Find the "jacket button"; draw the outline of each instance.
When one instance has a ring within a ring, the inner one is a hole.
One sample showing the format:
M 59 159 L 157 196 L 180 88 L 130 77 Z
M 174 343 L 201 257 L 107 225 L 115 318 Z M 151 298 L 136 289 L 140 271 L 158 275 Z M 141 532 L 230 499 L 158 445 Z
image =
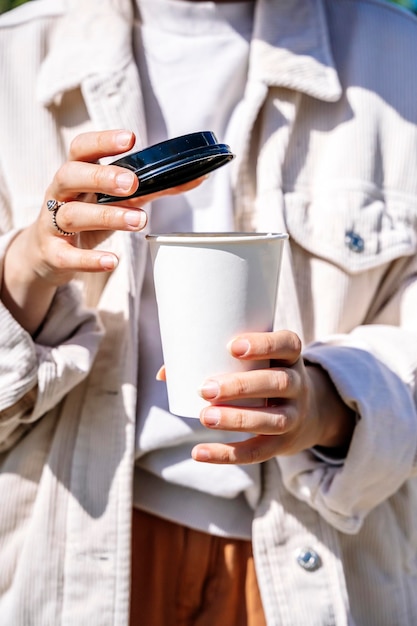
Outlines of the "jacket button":
M 322 562 L 320 557 L 315 550 L 310 547 L 304 547 L 297 552 L 296 559 L 299 565 L 305 570 L 310 572 L 315 571 L 321 567 Z
M 345 243 L 352 252 L 359 253 L 363 252 L 365 248 L 365 243 L 363 238 L 357 233 L 353 231 L 347 231 L 345 234 Z

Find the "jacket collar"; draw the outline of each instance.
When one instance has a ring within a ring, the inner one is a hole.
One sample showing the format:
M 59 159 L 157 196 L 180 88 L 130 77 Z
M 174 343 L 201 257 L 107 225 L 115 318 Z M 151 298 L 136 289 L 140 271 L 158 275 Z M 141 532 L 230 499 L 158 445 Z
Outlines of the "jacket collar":
M 249 79 L 269 85 L 293 89 L 323 100 L 336 101 L 341 96 L 341 88 L 334 62 L 329 40 L 326 16 L 322 0 L 257 0 L 249 73 Z M 60 96 L 66 91 L 78 87 L 88 78 L 94 76 L 105 79 L 122 71 L 132 61 L 131 32 L 133 17 L 133 0 L 67 0 L 65 14 L 53 33 L 48 53 L 42 65 L 38 81 L 37 90 L 39 100 L 46 105 L 59 102 Z M 109 39 L 102 35 L 109 32 Z
M 133 56 L 131 46 L 131 31 L 133 19 L 133 2 L 129 0 L 66 0 L 65 12 L 52 34 L 47 55 L 42 63 L 37 86 L 37 94 L 39 101 L 46 105 L 59 102 L 61 95 L 67 91 L 81 86 L 86 79 L 101 76 L 104 80 L 121 72 L 132 60 Z
M 249 75 L 250 79 L 272 86 L 284 87 L 298 91 L 326 101 L 335 101 L 340 98 L 342 91 L 334 61 L 329 39 L 327 19 L 323 0 L 257 0 Z

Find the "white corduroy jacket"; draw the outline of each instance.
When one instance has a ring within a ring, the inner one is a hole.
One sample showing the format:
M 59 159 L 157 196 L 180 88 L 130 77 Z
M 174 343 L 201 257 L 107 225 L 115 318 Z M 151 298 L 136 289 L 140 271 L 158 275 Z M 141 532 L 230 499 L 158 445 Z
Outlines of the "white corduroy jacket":
M 416 368 L 417 358 L 417 78 L 415 67 L 416 18 L 379 0 L 258 0 L 240 137 L 233 174 L 236 229 L 289 231 L 290 237 L 281 277 L 276 328 L 292 328 L 303 338 L 306 358 L 326 368 L 343 399 L 357 412 L 358 420 L 347 458 L 337 462 L 310 451 L 264 463 L 262 496 L 255 514 L 253 537 L 256 565 L 268 626 L 410 626 L 417 623 L 417 458 Z M 145 248 L 143 235 L 115 233 L 107 243 L 120 255 L 120 264 L 108 279 L 95 275 L 59 290 L 38 336 L 29 337 L 0 303 L 0 624 L 7 626 L 120 626 L 128 624 L 130 540 L 138 343 L 138 317 Z M 139 75 L 131 51 L 132 3 L 128 0 L 38 0 L 0 17 L 0 249 L 2 258 L 13 234 L 37 216 L 47 185 L 66 156 L 70 139 L 83 130 L 126 127 L 136 131 L 138 146 L 147 144 Z

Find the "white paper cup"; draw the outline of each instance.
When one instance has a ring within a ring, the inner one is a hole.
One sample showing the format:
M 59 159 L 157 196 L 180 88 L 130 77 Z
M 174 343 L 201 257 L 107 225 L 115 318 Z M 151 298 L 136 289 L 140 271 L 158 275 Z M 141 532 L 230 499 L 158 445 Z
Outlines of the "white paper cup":
M 285 233 L 274 234 L 254 233 L 174 233 L 176 234 L 147 235 L 152 259 L 162 345 L 166 373 L 169 408 L 172 413 L 180 416 L 198 418 L 201 410 L 209 404 L 199 396 L 198 391 L 205 380 L 217 374 L 244 371 L 269 366 L 269 361 L 243 361 L 232 357 L 226 347 L 229 341 L 239 334 L 244 332 L 272 330 L 283 244 L 288 237 Z M 248 404 L 261 403 L 259 399 Z

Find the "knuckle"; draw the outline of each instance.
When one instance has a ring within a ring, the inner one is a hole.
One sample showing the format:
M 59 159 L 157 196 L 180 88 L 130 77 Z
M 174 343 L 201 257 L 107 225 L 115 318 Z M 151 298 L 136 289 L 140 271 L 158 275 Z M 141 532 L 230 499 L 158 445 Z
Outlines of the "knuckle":
M 73 214 L 71 206 L 66 204 L 62 207 L 61 207 L 56 215 L 57 224 L 66 231 L 73 231 L 74 221 Z
M 67 265 L 68 265 L 65 253 L 61 246 L 57 246 L 55 250 L 55 257 L 54 264 L 57 270 L 61 271 L 67 269 Z
M 283 379 L 285 387 L 285 391 L 289 392 L 292 389 L 297 386 L 297 380 L 298 376 L 297 375 L 292 368 L 288 368 L 284 370 L 283 371 Z
M 248 450 L 248 463 L 252 464 L 256 464 L 262 461 L 263 460 L 263 456 L 260 445 L 252 445 Z
M 220 462 L 225 464 L 234 463 L 235 461 L 234 456 L 230 451 L 226 450 L 220 455 Z
M 96 133 L 86 132 L 79 134 L 73 138 L 70 144 L 69 151 L 69 159 L 76 159 L 77 157 L 85 152 L 86 145 L 91 141 L 91 137 Z
M 103 166 L 97 165 L 92 165 L 90 170 L 91 188 L 97 189 L 101 189 L 106 182 L 107 182 L 108 176 L 106 176 L 106 171 Z
M 107 145 L 107 137 L 108 137 L 107 133 L 98 133 L 95 137 L 95 146 L 100 152 L 106 149 Z
M 235 380 L 235 392 L 237 396 L 245 396 L 249 394 L 251 390 L 249 379 L 244 376 L 237 376 Z
M 107 207 L 105 207 L 101 210 L 100 215 L 100 221 L 102 226 L 107 229 L 111 229 L 112 228 L 113 210 Z
M 281 434 L 287 432 L 289 424 L 289 420 L 287 415 L 282 412 L 282 411 L 271 412 L 270 422 L 273 433 Z
M 279 370 L 272 370 L 268 373 L 270 377 L 269 386 L 279 394 L 287 394 L 290 389 L 291 389 L 293 381 L 293 374 L 292 370 L 288 369 L 283 369 Z
M 59 190 L 63 188 L 65 188 L 65 184 L 68 177 L 70 166 L 69 162 L 65 162 L 56 172 L 54 178 L 54 186 L 56 186 Z
M 69 157 L 71 158 L 73 154 L 78 154 L 80 145 L 82 141 L 83 135 L 77 135 L 77 136 L 73 138 L 70 144 L 69 151 Z
M 84 272 L 92 271 L 94 268 L 95 264 L 90 256 L 91 255 L 82 255 L 79 259 L 79 266 L 81 271 Z
M 274 353 L 276 350 L 276 342 L 275 333 L 266 333 L 265 336 L 265 342 L 263 348 L 263 353 L 264 355 L 268 355 Z
M 234 428 L 236 430 L 245 430 L 246 422 L 245 416 L 243 411 L 236 409 L 233 416 Z
M 301 353 L 302 349 L 302 343 L 300 337 L 295 333 L 291 332 L 289 337 L 289 341 L 290 347 L 294 353 L 298 355 Z

